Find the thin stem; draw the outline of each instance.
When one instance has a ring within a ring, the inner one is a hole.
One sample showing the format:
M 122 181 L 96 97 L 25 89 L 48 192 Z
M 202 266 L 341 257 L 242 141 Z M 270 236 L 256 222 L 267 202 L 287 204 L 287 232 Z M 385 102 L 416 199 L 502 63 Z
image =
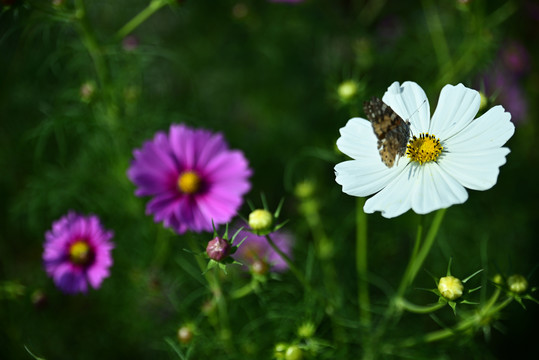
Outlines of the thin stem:
M 93 61 L 94 65 L 101 88 L 106 88 L 110 79 L 109 71 L 103 55 L 103 52 L 91 27 L 88 20 L 87 15 L 86 6 L 83 0 L 75 0 L 76 18 L 78 21 L 78 26 L 80 34 L 81 34 L 83 43 L 87 49 Z
M 493 295 L 491 301 L 476 314 L 460 322 L 454 327 L 430 332 L 420 337 L 414 337 L 406 339 L 400 342 L 396 347 L 409 347 L 424 343 L 428 343 L 443 340 L 459 334 L 469 329 L 472 329 L 482 325 L 487 320 L 507 306 L 514 298 L 509 297 L 495 307 L 493 305 L 499 295 L 499 291 Z
M 452 79 L 452 62 L 448 44 L 446 40 L 441 20 L 435 4 L 430 0 L 422 0 L 428 31 L 432 41 L 434 52 L 436 56 L 441 77 Z
M 389 305 L 386 310 L 382 319 L 373 336 L 376 342 L 380 339 L 384 333 L 390 320 L 394 318 L 396 322 L 403 307 L 399 306 L 403 300 L 404 295 L 408 287 L 412 283 L 421 267 L 433 244 L 446 211 L 446 209 L 440 209 L 436 213 L 430 228 L 423 242 L 421 240 L 423 229 L 422 223 L 419 224 L 414 246 L 410 259 L 397 291 L 391 300 Z
M 166 0 L 152 0 L 146 8 L 145 8 L 128 22 L 116 33 L 115 37 L 118 41 L 122 39 L 133 31 L 144 22 L 157 11 L 164 6 L 170 1 Z
M 370 327 L 371 320 L 370 301 L 369 297 L 368 278 L 367 272 L 368 270 L 368 261 L 367 230 L 367 217 L 363 209 L 365 198 L 357 198 L 356 207 L 356 269 L 358 280 L 358 302 L 360 314 L 360 324 L 366 329 Z
M 226 300 L 222 290 L 219 278 L 218 268 L 214 268 L 213 271 L 206 271 L 207 264 L 201 256 L 194 256 L 200 269 L 203 273 L 212 294 L 217 308 L 219 320 L 216 328 L 219 332 L 220 336 L 228 350 L 232 351 L 233 349 L 231 339 L 230 323 L 228 313 Z M 201 251 L 200 247 L 193 237 L 187 236 L 189 246 L 194 253 L 200 253 Z
M 241 287 L 236 289 L 230 293 L 230 298 L 233 299 L 237 299 L 241 298 L 250 294 L 256 289 L 257 285 L 254 281 L 254 280 Z
M 422 314 L 427 314 L 435 311 L 441 308 L 446 306 L 447 304 L 442 302 L 426 306 L 414 304 L 410 302 L 403 298 L 397 300 L 397 306 L 402 309 L 410 312 Z
M 416 257 L 410 260 L 410 269 L 409 274 L 407 274 L 408 279 L 402 279 L 406 281 L 406 286 L 413 282 L 418 272 L 422 266 L 425 259 L 429 253 L 434 242 L 443 219 L 447 209 L 439 209 L 436 213 L 428 233 Z M 402 293 L 398 295 L 403 295 Z M 404 291 L 405 289 L 400 290 Z
M 278 253 L 279 255 L 286 263 L 292 272 L 296 277 L 302 284 L 304 287 L 306 291 L 310 291 L 311 287 L 308 283 L 303 275 L 297 268 L 292 261 L 274 242 L 269 235 L 269 234 L 265 235 L 265 236 L 268 242 L 274 251 Z
M 105 119 L 111 128 L 115 128 L 117 124 L 117 112 L 114 98 L 115 94 L 110 92 L 110 82 L 111 78 L 108 65 L 102 49 L 88 20 L 86 6 L 84 0 L 75 0 L 74 4 L 76 9 L 75 16 L 77 20 L 77 27 L 83 43 L 92 59 L 101 90 L 105 101 L 106 115 Z

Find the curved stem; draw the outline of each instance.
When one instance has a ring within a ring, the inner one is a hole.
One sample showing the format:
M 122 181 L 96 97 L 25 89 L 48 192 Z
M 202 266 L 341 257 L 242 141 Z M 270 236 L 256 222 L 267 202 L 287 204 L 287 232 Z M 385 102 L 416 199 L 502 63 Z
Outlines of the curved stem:
M 428 343 L 443 340 L 459 334 L 469 329 L 476 328 L 482 325 L 487 320 L 504 308 L 514 299 L 509 297 L 496 306 L 493 306 L 497 299 L 500 293 L 498 289 L 497 292 L 493 295 L 488 304 L 484 307 L 476 314 L 464 320 L 460 321 L 457 325 L 452 328 L 448 328 L 431 332 L 428 333 L 419 337 L 408 338 L 398 343 L 395 347 L 409 347 L 417 345 L 421 343 Z
M 284 260 L 292 272 L 296 277 L 302 284 L 304 287 L 306 291 L 310 291 L 311 287 L 308 283 L 303 275 L 297 268 L 292 261 L 274 242 L 269 235 L 269 234 L 265 235 L 265 236 L 268 242 L 274 251 L 278 253 L 280 257 Z
M 166 0 L 152 0 L 146 8 L 145 8 L 128 22 L 116 33 L 115 38 L 116 40 L 120 40 L 129 34 L 144 22 L 152 15 L 161 8 L 166 5 L 170 1 Z
M 392 318 L 398 319 L 398 312 L 403 309 L 399 305 L 403 300 L 404 295 L 409 286 L 415 278 L 425 259 L 432 247 L 446 211 L 446 209 L 440 209 L 436 213 L 425 239 L 421 241 L 423 231 L 423 227 L 422 223 L 419 224 L 414 246 L 410 259 L 397 291 L 392 298 L 384 314 L 382 319 L 373 336 L 374 341 L 378 341 L 385 332 L 389 322 Z
M 400 309 L 415 313 L 423 314 L 427 314 L 436 311 L 441 308 L 446 306 L 448 304 L 444 303 L 438 303 L 427 306 L 425 306 L 414 304 L 410 302 L 403 298 L 397 300 L 397 305 Z

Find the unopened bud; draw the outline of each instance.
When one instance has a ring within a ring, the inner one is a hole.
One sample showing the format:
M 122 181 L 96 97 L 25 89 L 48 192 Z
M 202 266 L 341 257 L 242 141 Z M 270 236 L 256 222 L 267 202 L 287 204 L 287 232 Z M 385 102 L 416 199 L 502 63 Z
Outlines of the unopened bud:
M 292 345 L 290 346 L 289 346 L 285 353 L 285 359 L 288 360 L 301 360 L 303 357 L 303 351 L 296 345 Z
M 248 222 L 251 229 L 255 232 L 262 232 L 267 230 L 269 231 L 272 225 L 273 221 L 273 215 L 269 211 L 262 209 L 258 209 L 253 211 L 249 214 L 249 220 Z
M 256 259 L 251 265 L 251 268 L 252 272 L 258 275 L 263 275 L 267 273 L 270 267 L 268 263 L 265 261 L 260 259 Z
M 521 275 L 517 274 L 516 274 L 507 278 L 507 284 L 510 290 L 511 291 L 515 293 L 521 293 L 527 290 L 528 284 L 528 283 L 525 277 Z
M 193 338 L 194 334 L 191 326 L 187 325 L 183 325 L 185 326 L 181 326 L 178 330 L 177 335 L 179 342 L 183 344 L 187 344 L 191 342 Z
M 313 336 L 316 330 L 316 328 L 315 324 L 309 321 L 308 321 L 304 323 L 299 327 L 297 332 L 299 337 L 305 338 L 309 338 Z
M 339 85 L 339 86 L 337 90 L 338 95 L 341 100 L 346 102 L 352 98 L 357 94 L 358 90 L 358 85 L 356 81 L 352 80 L 348 80 L 343 82 Z
M 82 101 L 86 103 L 90 103 L 94 96 L 96 91 L 96 86 L 94 82 L 90 81 L 88 81 L 81 85 L 80 90 L 80 97 Z
M 480 92 L 480 105 L 479 110 L 484 110 L 487 106 L 489 101 L 487 96 L 482 92 Z
M 206 252 L 209 258 L 216 261 L 221 261 L 228 257 L 230 253 L 231 249 L 230 243 L 226 240 L 219 237 L 215 237 L 215 238 L 208 242 L 207 249 L 206 247 Z
M 462 283 L 459 279 L 452 276 L 447 276 L 441 278 L 438 284 L 438 289 L 443 297 L 449 300 L 455 300 L 462 296 L 464 287 Z

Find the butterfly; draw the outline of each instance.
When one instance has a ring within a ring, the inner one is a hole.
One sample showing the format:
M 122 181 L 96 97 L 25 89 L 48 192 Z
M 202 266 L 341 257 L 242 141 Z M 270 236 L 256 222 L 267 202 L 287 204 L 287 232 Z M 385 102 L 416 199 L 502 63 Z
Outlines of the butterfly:
M 402 119 L 393 109 L 378 98 L 373 97 L 369 100 L 364 102 L 364 111 L 368 119 L 371 123 L 375 134 L 378 140 L 378 147 L 382 162 L 389 168 L 393 167 L 397 155 L 400 157 L 405 154 L 407 145 L 410 137 L 410 122 Z

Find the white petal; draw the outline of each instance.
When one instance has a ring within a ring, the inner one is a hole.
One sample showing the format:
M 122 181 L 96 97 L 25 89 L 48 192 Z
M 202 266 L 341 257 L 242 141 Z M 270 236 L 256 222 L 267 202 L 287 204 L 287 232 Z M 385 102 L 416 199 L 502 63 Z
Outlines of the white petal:
M 355 159 L 370 158 L 378 156 L 377 143 L 377 138 L 373 131 L 372 124 L 367 120 L 360 118 L 352 118 L 347 123 L 340 131 L 341 136 L 337 141 L 337 146 L 341 152 Z
M 367 196 L 377 192 L 383 188 L 395 178 L 399 172 L 400 164 L 389 169 L 382 163 L 377 153 L 375 158 L 359 160 L 352 160 L 339 163 L 335 166 L 336 182 L 342 186 L 345 193 L 354 196 Z
M 506 163 L 506 156 L 510 151 L 506 148 L 498 148 L 496 149 L 488 149 L 484 151 L 478 151 L 470 153 L 446 153 L 440 161 L 441 166 L 457 180 L 461 184 L 469 189 L 478 190 L 486 190 L 492 187 L 496 183 L 499 172 L 499 167 Z
M 479 109 L 480 101 L 480 96 L 478 92 L 472 89 L 467 88 L 461 84 L 455 86 L 451 85 L 446 85 L 442 90 L 440 95 L 438 104 L 432 118 L 429 130 L 429 133 L 434 135 L 442 140 L 452 137 L 463 129 L 473 120 Z
M 459 204 L 465 202 L 469 196 L 463 186 L 436 163 L 427 163 L 429 164 L 417 165 L 418 177 L 418 183 L 415 189 L 412 200 L 412 209 L 419 214 L 426 214 L 439 209 L 446 208 L 454 204 Z
M 387 90 L 382 99 L 389 106 L 402 118 L 411 122 L 412 131 L 415 133 L 424 132 L 428 129 L 430 118 L 430 109 L 428 100 L 425 93 L 421 87 L 414 82 L 407 81 L 400 86 L 398 82 L 394 82 Z
M 411 208 L 412 196 L 417 179 L 409 170 L 413 167 L 408 165 L 405 170 L 400 172 L 397 177 L 378 193 L 367 200 L 364 206 L 364 211 L 367 213 L 372 213 L 376 211 L 381 211 L 382 216 L 388 218 L 392 218 L 402 214 Z
M 444 146 L 447 151 L 452 152 L 467 153 L 489 149 L 500 148 L 514 134 L 515 128 L 512 122 L 510 121 L 511 117 L 510 113 L 504 111 L 503 106 L 495 106 L 480 117 L 471 122 L 465 129 L 454 136 L 444 141 Z

